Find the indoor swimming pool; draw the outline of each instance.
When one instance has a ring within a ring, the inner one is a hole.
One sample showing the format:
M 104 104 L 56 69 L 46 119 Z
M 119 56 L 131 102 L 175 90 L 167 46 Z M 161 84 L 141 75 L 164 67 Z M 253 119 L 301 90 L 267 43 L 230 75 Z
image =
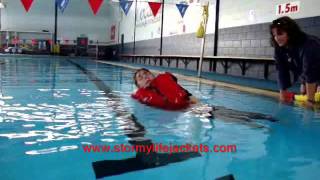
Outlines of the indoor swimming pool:
M 136 88 L 132 78 L 134 70 L 113 66 L 87 59 L 52 57 L 0 57 L 0 98 L 0 179 L 94 179 L 98 178 L 115 180 L 134 179 L 172 180 L 177 179 L 196 180 L 210 180 L 230 174 L 237 180 L 304 179 L 317 179 L 320 175 L 320 140 L 320 113 L 294 105 L 280 104 L 277 99 L 242 92 L 229 88 L 211 86 L 183 80 L 178 82 L 201 101 L 199 106 L 212 106 L 235 110 L 207 117 L 206 114 L 196 113 L 190 108 L 183 111 L 166 111 L 143 105 L 130 97 Z M 171 154 L 165 153 L 155 153 L 149 156 L 140 153 L 130 152 L 85 152 L 84 147 L 97 146 L 135 145 L 138 144 L 150 144 L 177 145 L 191 144 L 212 147 L 216 145 L 236 145 L 236 152 L 212 152 Z M 238 119 L 230 115 L 234 112 L 249 112 L 265 114 L 279 121 L 273 122 L 255 119 L 250 122 L 240 120 L 245 113 Z

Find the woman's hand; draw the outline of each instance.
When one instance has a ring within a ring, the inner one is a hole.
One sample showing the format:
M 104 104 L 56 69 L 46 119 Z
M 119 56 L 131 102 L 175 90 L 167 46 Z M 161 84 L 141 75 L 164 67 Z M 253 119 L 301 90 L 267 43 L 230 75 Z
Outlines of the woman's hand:
M 300 87 L 300 93 L 304 95 L 305 93 L 306 95 L 306 88 L 305 84 L 301 84 Z
M 315 94 L 317 90 L 317 87 L 315 83 L 306 83 L 306 92 L 308 100 L 309 101 L 314 102 L 315 100 Z

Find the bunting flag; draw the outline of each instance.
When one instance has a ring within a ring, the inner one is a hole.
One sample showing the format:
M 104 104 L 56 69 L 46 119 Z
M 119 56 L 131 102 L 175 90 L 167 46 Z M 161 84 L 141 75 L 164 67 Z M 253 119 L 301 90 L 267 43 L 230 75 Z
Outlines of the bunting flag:
M 69 2 L 69 0 L 56 0 L 56 2 L 58 6 L 58 7 L 62 13 L 63 13 Z
M 133 2 L 134 1 L 120 0 L 120 5 L 125 14 L 126 15 L 127 15 Z
M 27 12 L 28 12 L 33 2 L 33 0 L 21 0 L 22 3 L 26 11 Z
M 183 18 L 187 9 L 189 5 L 185 4 L 176 4 L 177 7 L 182 17 Z
M 157 14 L 162 4 L 163 3 L 153 2 L 148 2 L 149 5 L 151 9 L 154 16 L 154 18 Z
M 103 2 L 103 0 L 88 0 L 89 3 L 92 10 L 94 14 L 95 15 L 96 15 L 100 8 Z

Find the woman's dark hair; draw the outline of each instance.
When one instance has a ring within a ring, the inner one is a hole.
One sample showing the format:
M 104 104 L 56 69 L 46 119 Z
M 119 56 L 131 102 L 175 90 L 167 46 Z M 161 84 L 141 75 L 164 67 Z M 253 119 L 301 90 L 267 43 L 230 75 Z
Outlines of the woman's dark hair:
M 279 47 L 274 38 L 272 33 L 272 29 L 277 28 L 277 30 L 286 32 L 288 35 L 288 45 L 291 46 L 295 46 L 300 44 L 305 40 L 306 36 L 306 34 L 302 31 L 297 23 L 292 19 L 290 17 L 284 16 L 285 17 L 281 17 L 273 21 L 271 25 L 270 24 L 271 43 L 272 46 L 277 48 L 278 47 Z
M 141 68 L 137 70 L 136 70 L 133 77 L 134 82 L 137 87 L 138 87 L 137 81 L 136 78 L 136 74 L 141 71 L 151 72 L 147 69 L 145 68 Z

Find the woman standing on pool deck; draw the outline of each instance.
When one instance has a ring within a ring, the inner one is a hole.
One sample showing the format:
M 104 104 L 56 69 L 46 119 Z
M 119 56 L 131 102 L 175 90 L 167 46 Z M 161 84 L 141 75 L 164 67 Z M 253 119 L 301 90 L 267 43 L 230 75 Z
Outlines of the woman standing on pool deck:
M 303 32 L 295 21 L 288 17 L 282 17 L 273 21 L 270 27 L 271 38 L 272 46 L 275 47 L 275 56 L 276 64 L 278 72 L 278 80 L 280 91 L 280 101 L 288 101 L 288 93 L 287 89 L 291 86 L 293 82 L 297 81 L 300 76 L 301 83 L 301 93 L 307 95 L 308 103 L 314 104 L 315 100 L 314 98 L 317 90 L 317 86 L 320 82 L 320 39 L 314 36 L 309 35 Z M 294 75 L 291 77 L 290 71 Z

